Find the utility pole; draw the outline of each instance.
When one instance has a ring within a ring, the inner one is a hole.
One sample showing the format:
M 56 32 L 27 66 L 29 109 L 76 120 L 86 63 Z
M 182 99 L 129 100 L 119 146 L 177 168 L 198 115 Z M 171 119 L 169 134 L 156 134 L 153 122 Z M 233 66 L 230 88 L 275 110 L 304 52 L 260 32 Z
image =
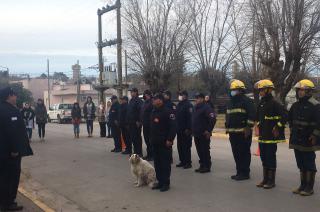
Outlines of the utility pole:
M 49 59 L 47 59 L 47 72 L 48 86 L 48 108 L 50 108 L 50 76 L 49 78 L 50 74 L 49 61 Z
M 125 93 L 127 96 L 128 88 L 127 90 L 128 78 L 127 80 L 128 66 L 127 61 L 128 55 L 127 54 L 127 50 L 125 50 L 125 85 L 126 85 L 125 89 Z
M 118 92 L 118 97 L 121 98 L 123 94 L 122 79 L 122 44 L 121 27 L 121 15 L 120 11 L 121 5 L 120 0 L 117 0 L 116 4 L 117 6 L 117 56 L 118 74 L 118 87 L 119 85 Z
M 74 65 L 72 65 L 73 75 L 73 81 L 77 83 L 77 101 L 80 105 L 80 78 L 81 74 L 80 69 L 81 71 L 81 66 L 79 64 L 79 60 L 76 61 L 78 62 Z

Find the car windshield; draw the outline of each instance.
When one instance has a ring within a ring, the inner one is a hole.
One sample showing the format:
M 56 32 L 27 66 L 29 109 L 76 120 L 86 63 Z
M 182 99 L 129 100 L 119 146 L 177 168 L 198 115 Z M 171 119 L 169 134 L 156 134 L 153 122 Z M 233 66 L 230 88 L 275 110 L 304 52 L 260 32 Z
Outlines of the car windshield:
M 72 109 L 73 105 L 71 104 L 60 104 L 59 107 L 59 109 Z

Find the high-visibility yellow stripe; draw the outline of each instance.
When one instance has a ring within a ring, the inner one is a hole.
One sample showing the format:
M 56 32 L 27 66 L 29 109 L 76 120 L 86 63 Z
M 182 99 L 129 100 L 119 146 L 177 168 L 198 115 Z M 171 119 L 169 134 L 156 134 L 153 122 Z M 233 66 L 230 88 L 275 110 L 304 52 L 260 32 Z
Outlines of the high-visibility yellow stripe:
M 247 120 L 247 124 L 249 124 L 253 125 L 254 123 L 255 122 L 251 120 Z
M 238 113 L 246 113 L 246 110 L 241 108 L 237 108 L 233 109 L 229 109 L 227 110 L 227 114 Z
M 281 116 L 265 116 L 265 118 L 263 119 L 268 120 L 277 120 L 281 119 Z
M 260 140 L 259 138 L 258 142 L 263 143 L 271 143 L 269 144 L 274 143 L 279 143 L 286 142 L 286 140 Z
M 244 132 L 245 128 L 228 128 L 227 127 L 226 132 Z
M 295 120 L 293 120 L 293 124 L 299 125 L 302 126 L 314 126 L 317 124 L 314 122 L 310 122 Z
M 279 127 L 283 127 L 283 124 L 280 122 L 278 122 L 277 125 Z

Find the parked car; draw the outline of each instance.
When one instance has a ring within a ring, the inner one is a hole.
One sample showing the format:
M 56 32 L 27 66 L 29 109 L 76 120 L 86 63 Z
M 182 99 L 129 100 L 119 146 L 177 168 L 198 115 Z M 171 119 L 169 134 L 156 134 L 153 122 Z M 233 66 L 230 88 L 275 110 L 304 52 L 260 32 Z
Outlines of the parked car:
M 62 123 L 71 122 L 72 118 L 71 116 L 71 112 L 73 105 L 74 104 L 56 104 L 49 108 L 48 115 L 48 121 L 51 122 L 54 120 L 61 124 Z

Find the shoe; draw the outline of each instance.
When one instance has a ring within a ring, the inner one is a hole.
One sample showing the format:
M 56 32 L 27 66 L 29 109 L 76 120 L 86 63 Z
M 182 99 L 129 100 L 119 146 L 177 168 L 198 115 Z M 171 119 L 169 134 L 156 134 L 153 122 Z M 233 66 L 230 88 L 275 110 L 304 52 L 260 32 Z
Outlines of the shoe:
M 236 175 L 232 175 L 231 178 L 231 179 L 235 180 L 238 175 L 237 173 Z
M 300 174 L 300 186 L 292 191 L 293 194 L 299 194 L 305 189 L 306 183 L 306 173 L 305 171 L 301 171 Z
M 169 190 L 170 188 L 170 186 L 169 185 L 165 185 L 160 188 L 160 192 L 165 192 Z
M 118 153 L 123 151 L 120 149 L 115 149 L 115 151 L 113 152 Z
M 238 181 L 242 181 L 250 179 L 250 176 L 248 175 L 237 175 L 234 180 Z
M 185 164 L 187 165 L 183 166 L 183 169 L 188 169 L 192 168 L 192 165 L 190 164 Z
M 306 185 L 303 191 L 300 192 L 300 195 L 303 196 L 309 196 L 313 195 L 314 191 L 313 189 L 315 180 L 315 176 L 316 172 L 312 171 L 307 171 L 306 174 Z
M 115 152 L 116 150 L 117 149 L 112 149 L 111 152 Z
M 179 168 L 180 167 L 184 167 L 186 165 L 184 164 L 180 162 L 180 163 L 175 166 Z
M 264 186 L 267 182 L 267 175 L 268 169 L 264 167 L 263 168 L 263 180 L 259 183 L 255 185 L 260 188 L 264 187 Z
M 211 169 L 209 168 L 203 167 L 205 168 L 200 169 L 199 172 L 200 173 L 207 173 L 211 172 Z
M 3 211 L 21 211 L 23 210 L 23 206 L 21 206 L 16 203 L 13 203 L 9 206 L 5 206 L 2 208 L 0 209 Z
M 201 171 L 200 170 L 204 167 L 201 166 L 197 169 L 195 169 L 195 173 L 196 171 L 197 173 Z
M 152 188 L 152 190 L 157 190 L 162 188 L 162 185 L 158 183 L 155 183 Z
M 112 138 L 112 136 L 110 135 L 108 135 L 107 138 Z
M 274 169 L 268 169 L 267 178 L 267 182 L 268 183 L 264 184 L 263 188 L 266 189 L 270 189 L 275 187 L 275 178 L 276 170 Z

